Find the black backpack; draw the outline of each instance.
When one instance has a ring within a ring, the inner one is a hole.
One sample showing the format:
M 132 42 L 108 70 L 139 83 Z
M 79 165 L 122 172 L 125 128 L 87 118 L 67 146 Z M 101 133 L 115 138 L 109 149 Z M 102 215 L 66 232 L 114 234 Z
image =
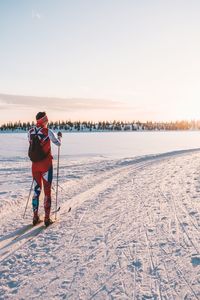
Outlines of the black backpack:
M 31 135 L 31 139 L 28 151 L 28 155 L 31 161 L 34 162 L 38 162 L 43 160 L 47 157 L 49 153 L 45 153 L 41 145 L 38 135 L 38 133 L 40 129 L 37 131 L 35 127 L 35 134 L 33 134 Z

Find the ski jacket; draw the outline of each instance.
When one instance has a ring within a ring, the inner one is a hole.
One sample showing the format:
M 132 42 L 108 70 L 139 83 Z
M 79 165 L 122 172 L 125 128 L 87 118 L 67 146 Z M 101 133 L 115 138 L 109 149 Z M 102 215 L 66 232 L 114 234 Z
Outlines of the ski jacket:
M 37 162 L 33 162 L 33 165 L 38 166 L 38 167 L 43 166 L 43 168 L 46 164 L 47 169 L 52 163 L 52 161 L 53 157 L 51 153 L 51 145 L 50 141 L 52 141 L 55 145 L 60 146 L 61 144 L 60 140 L 57 138 L 52 130 L 45 127 L 33 127 L 29 130 L 28 135 L 29 143 L 31 140 L 31 135 L 33 135 L 37 133 L 42 147 L 44 152 L 48 154 L 47 156 L 44 160 Z

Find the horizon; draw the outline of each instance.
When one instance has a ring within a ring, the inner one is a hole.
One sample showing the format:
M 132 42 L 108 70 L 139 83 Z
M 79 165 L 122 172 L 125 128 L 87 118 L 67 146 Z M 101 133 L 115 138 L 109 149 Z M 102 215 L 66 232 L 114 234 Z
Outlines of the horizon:
M 1 37 L 0 76 L 0 122 L 23 121 L 34 120 L 36 113 L 42 110 L 46 111 L 51 119 L 93 120 L 114 119 L 132 120 L 137 119 L 142 121 L 151 120 L 157 121 L 194 120 L 200 120 L 200 90 L 199 86 L 200 72 L 200 20 L 199 15 L 200 3 L 195 0 L 189 3 L 185 1 L 175 3 L 171 0 L 166 3 L 162 3 L 158 0 L 152 0 L 150 4 L 143 0 L 139 2 L 128 0 L 124 2 L 110 0 L 99 3 L 89 0 L 72 2 L 61 0 L 57 4 L 53 0 L 35 1 L 26 1 L 22 0 L 19 4 L 8 1 L 0 1 L 0 33 Z
M 142 121 L 138 119 L 132 120 L 121 120 L 123 119 L 105 120 L 107 119 L 92 121 L 94 120 L 83 120 L 61 119 L 53 120 L 49 119 L 48 122 L 48 126 L 51 126 L 56 124 L 56 123 L 61 125 L 69 123 L 71 123 L 74 125 L 78 123 L 80 123 L 80 125 L 84 125 L 84 123 L 89 124 L 89 123 L 97 125 L 100 123 L 107 123 L 111 125 L 118 124 L 130 125 L 135 124 L 148 125 L 152 124 L 153 125 L 167 125 L 174 124 L 181 125 L 181 123 L 185 123 L 189 125 L 194 125 L 196 126 L 200 124 L 200 119 L 194 120 L 177 120 L 171 121 L 173 120 L 165 121 L 158 121 L 150 120 Z M 12 121 L 1 123 L 0 121 L 0 127 L 4 126 L 8 126 L 12 125 L 15 126 L 19 124 L 23 125 L 24 123 L 27 127 L 28 124 L 32 124 L 36 125 L 37 120 L 30 120 L 26 121 L 18 120 L 16 121 Z

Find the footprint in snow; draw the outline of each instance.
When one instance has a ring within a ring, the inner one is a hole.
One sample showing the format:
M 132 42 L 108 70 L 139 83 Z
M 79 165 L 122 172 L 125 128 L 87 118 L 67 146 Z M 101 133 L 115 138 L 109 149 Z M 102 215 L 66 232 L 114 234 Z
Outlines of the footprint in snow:
M 191 262 L 193 266 L 194 267 L 195 267 L 199 265 L 200 265 L 200 256 L 194 256 L 191 258 Z

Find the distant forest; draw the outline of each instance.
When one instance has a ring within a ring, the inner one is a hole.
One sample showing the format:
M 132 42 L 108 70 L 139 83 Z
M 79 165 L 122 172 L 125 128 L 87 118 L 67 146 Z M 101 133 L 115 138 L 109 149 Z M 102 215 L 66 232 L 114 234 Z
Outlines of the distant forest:
M 48 127 L 54 130 L 59 130 L 69 132 L 80 132 L 84 131 L 88 132 L 97 131 L 142 131 L 146 130 L 150 131 L 165 130 L 200 130 L 200 121 L 187 121 L 165 122 L 154 122 L 150 121 L 144 122 L 136 121 L 130 122 L 116 121 L 110 122 L 106 121 L 98 122 L 90 122 L 86 121 L 82 122 L 78 121 L 74 122 L 70 121 L 60 121 L 56 122 L 49 122 Z M 32 126 L 36 126 L 34 122 L 26 122 L 19 122 L 3 124 L 0 128 L 0 132 L 16 132 L 14 131 L 21 132 L 25 132 L 29 130 Z

